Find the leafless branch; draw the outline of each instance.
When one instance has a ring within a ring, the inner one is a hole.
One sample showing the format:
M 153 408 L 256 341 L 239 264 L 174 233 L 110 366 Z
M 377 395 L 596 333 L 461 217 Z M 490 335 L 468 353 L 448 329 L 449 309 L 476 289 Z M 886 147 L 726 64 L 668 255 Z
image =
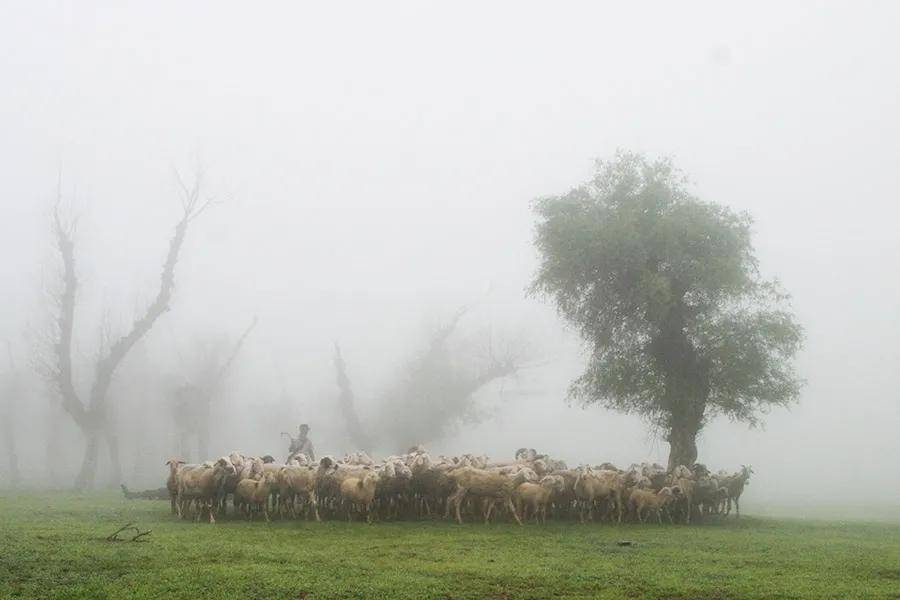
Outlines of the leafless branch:
M 121 542 L 125 541 L 138 542 L 148 541 L 141 538 L 150 534 L 153 530 L 149 530 L 141 532 L 133 523 L 128 523 L 105 538 L 109 542 Z M 117 536 L 125 531 L 132 531 L 136 533 L 128 540 L 122 539 Z

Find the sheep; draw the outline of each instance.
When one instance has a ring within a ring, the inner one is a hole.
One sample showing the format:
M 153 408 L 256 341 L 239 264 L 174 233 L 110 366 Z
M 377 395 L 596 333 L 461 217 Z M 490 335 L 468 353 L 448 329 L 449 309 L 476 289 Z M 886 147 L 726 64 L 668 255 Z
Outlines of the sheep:
M 378 470 L 379 478 L 376 490 L 376 498 L 383 512 L 384 517 L 388 519 L 394 516 L 399 516 L 401 511 L 408 506 L 409 496 L 410 496 L 412 471 L 400 460 L 385 462 Z
M 283 516 L 285 509 L 289 510 L 292 516 L 297 517 L 297 502 L 298 498 L 307 505 L 307 519 L 309 508 L 312 508 L 316 522 L 320 521 L 316 491 L 316 480 L 317 470 L 312 467 L 290 466 L 281 467 L 278 479 L 279 516 Z
M 664 487 L 658 492 L 637 488 L 632 490 L 629 499 L 629 504 L 637 516 L 639 522 L 644 523 L 644 518 L 643 514 L 645 510 L 655 512 L 659 523 L 662 524 L 661 513 L 665 506 L 675 500 L 675 494 L 672 487 Z M 667 514 L 671 523 L 671 515 Z
M 695 504 L 694 502 L 696 487 L 696 483 L 693 479 L 683 478 L 673 479 L 672 489 L 680 499 L 683 499 L 686 506 L 685 511 L 685 523 L 690 525 L 693 509 Z
M 352 514 L 355 508 L 365 513 L 367 522 L 372 523 L 372 506 L 378 481 L 378 475 L 373 472 L 369 472 L 363 478 L 355 477 L 349 477 L 343 480 L 340 485 L 340 490 L 342 498 L 347 506 L 347 514 L 348 522 L 352 520 Z
M 529 507 L 536 521 L 546 523 L 546 510 L 554 493 L 559 493 L 565 490 L 565 480 L 559 475 L 549 475 L 544 477 L 537 483 L 527 481 L 520 484 L 515 488 L 513 495 L 516 507 L 523 520 L 527 522 Z
M 181 467 L 186 462 L 175 458 L 168 460 L 165 464 L 170 467 L 170 472 L 166 484 L 169 493 L 171 505 L 171 514 L 175 514 L 177 513 L 178 479 L 178 474 Z
M 347 464 L 360 465 L 366 465 L 370 466 L 374 465 L 374 462 L 365 451 L 359 451 L 344 457 L 343 462 Z
M 485 523 L 489 522 L 491 511 L 496 500 L 500 501 L 510 510 L 517 524 L 521 526 L 522 522 L 512 501 L 512 495 L 515 485 L 513 479 L 499 473 L 472 467 L 463 467 L 452 471 L 449 475 L 450 479 L 456 483 L 456 489 L 448 500 L 448 513 L 451 506 L 455 509 L 455 516 L 458 523 L 462 524 L 460 509 L 462 502 L 468 494 L 480 498 L 486 498 L 492 500 L 485 513 Z
M 532 448 L 521 448 L 516 451 L 515 456 L 516 461 L 525 461 L 529 462 L 534 461 L 537 457 L 537 451 Z
M 309 466 L 310 462 L 307 456 L 303 453 L 293 455 L 287 462 L 286 465 L 289 466 Z
M 210 524 L 215 524 L 214 509 L 218 499 L 220 491 L 226 477 L 234 473 L 235 469 L 227 457 L 221 457 L 209 467 L 203 465 L 193 468 L 182 467 L 178 472 L 178 516 L 183 517 L 190 502 L 195 500 L 200 506 L 196 519 L 199 520 L 203 508 L 207 508 L 209 512 L 209 520 Z
M 598 500 L 606 500 L 612 503 L 617 510 L 618 514 L 617 522 L 621 523 L 623 511 L 623 502 L 622 498 L 625 486 L 625 476 L 613 470 L 595 471 L 588 468 L 581 471 L 575 483 L 574 490 L 576 499 L 580 506 L 579 514 L 581 522 L 585 523 L 585 511 L 591 520 L 593 517 L 593 507 Z
M 727 489 L 720 486 L 719 482 L 716 478 L 707 476 L 702 476 L 697 478 L 694 488 L 694 501 L 701 515 L 705 514 L 718 513 L 723 504 L 723 500 L 727 502 Z
M 688 479 L 693 478 L 693 474 L 689 468 L 683 465 L 678 465 L 673 469 L 672 474 L 675 479 Z
M 268 510 L 268 499 L 272 488 L 276 481 L 276 476 L 271 472 L 267 472 L 259 479 L 246 479 L 239 481 L 235 489 L 234 496 L 235 507 L 240 507 L 247 515 L 249 520 L 252 520 L 254 509 L 262 512 L 267 522 L 270 520 Z

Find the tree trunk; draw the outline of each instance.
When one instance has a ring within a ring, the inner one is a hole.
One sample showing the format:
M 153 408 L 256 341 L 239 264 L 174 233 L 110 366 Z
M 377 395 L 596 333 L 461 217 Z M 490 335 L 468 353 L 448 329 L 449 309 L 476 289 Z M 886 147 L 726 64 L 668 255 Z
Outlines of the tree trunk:
M 197 432 L 198 451 L 199 455 L 198 461 L 202 461 L 210 459 L 209 452 L 209 426 L 208 421 L 202 421 Z
M 177 435 L 177 441 L 178 449 L 176 453 L 177 457 L 189 463 L 191 462 L 190 441 L 190 436 L 188 432 L 184 430 L 180 430 Z
M 98 461 L 98 454 L 101 432 L 97 427 L 84 430 L 85 439 L 86 443 L 82 465 L 75 481 L 75 489 L 79 491 L 87 490 L 93 488 L 95 480 Z
M 104 436 L 106 440 L 111 466 L 111 477 L 110 481 L 113 486 L 118 486 L 123 483 L 122 476 L 118 436 L 112 424 L 107 421 L 104 428 Z
M 14 488 L 18 485 L 20 478 L 19 466 L 14 435 L 14 427 L 12 421 L 12 412 L 2 416 L 3 420 L 2 434 L 5 442 L 5 451 L 8 457 L 9 463 L 9 479 L 10 487 Z
M 679 465 L 684 465 L 690 467 L 696 462 L 698 454 L 696 443 L 696 438 L 699 432 L 699 428 L 692 427 L 685 425 L 673 425 L 668 437 L 670 447 L 670 451 L 668 463 L 668 470 L 671 471 Z
M 45 446 L 46 454 L 44 464 L 47 464 L 47 474 L 53 486 L 58 485 L 61 475 L 59 468 L 59 462 L 58 458 L 61 452 L 60 442 L 59 444 L 60 430 L 61 412 L 56 403 L 51 402 L 49 408 L 46 419 L 47 431 Z
M 338 405 L 345 418 L 348 435 L 356 450 L 372 451 L 372 441 L 363 428 L 355 408 L 355 400 L 339 345 L 335 343 L 334 363 L 336 371 L 336 379 L 339 390 Z

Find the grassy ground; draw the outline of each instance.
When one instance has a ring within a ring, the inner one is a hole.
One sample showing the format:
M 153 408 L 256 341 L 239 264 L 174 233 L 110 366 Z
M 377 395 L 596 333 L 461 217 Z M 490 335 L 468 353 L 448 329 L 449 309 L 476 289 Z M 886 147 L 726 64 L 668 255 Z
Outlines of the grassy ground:
M 564 523 L 519 528 L 506 524 L 461 526 L 434 522 L 361 524 L 288 522 L 258 523 L 224 520 L 214 526 L 174 520 L 164 502 L 126 501 L 114 494 L 68 495 L 21 494 L 0 496 L 0 596 L 88 598 L 118 597 L 217 598 L 686 598 L 900 598 L 900 524 L 781 521 L 753 518 L 701 526 L 580 525 Z M 110 543 L 103 538 L 130 520 L 153 531 L 146 543 Z M 616 545 L 622 539 L 635 541 L 633 547 Z

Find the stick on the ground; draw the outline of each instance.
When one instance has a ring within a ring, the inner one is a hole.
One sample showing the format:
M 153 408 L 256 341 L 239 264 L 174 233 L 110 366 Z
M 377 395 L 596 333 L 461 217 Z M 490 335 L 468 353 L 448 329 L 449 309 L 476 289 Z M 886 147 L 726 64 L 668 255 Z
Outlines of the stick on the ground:
M 148 540 L 139 538 L 150 534 L 152 530 L 149 530 L 142 532 L 132 523 L 128 523 L 119 529 L 111 534 L 106 539 L 106 541 L 113 542 L 127 541 L 118 537 L 118 534 L 128 530 L 133 530 L 136 534 L 128 541 L 137 542 L 143 542 Z

